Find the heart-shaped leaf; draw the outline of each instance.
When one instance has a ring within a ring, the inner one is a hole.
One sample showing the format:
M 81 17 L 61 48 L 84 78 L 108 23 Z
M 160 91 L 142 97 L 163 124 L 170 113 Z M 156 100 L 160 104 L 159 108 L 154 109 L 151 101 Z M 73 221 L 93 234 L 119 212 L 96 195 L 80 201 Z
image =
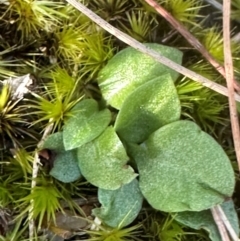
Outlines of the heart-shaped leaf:
M 126 165 L 128 157 L 124 148 L 122 144 L 114 130 L 113 127 L 108 127 L 100 136 L 91 142 L 81 146 L 78 149 L 78 161 L 81 172 L 86 179 L 92 184 L 101 188 L 109 190 L 113 190 L 117 189 L 123 185 L 128 183 L 132 181 L 137 175 L 134 171 L 130 166 Z
M 213 218 L 210 210 L 203 210 L 205 211 L 197 212 L 182 212 L 177 214 L 176 216 L 174 215 L 175 219 L 186 226 L 190 227 L 197 230 L 204 229 L 209 233 L 209 236 L 212 241 L 222 241 L 222 240 L 215 222 Z M 238 217 L 234 207 L 233 201 L 229 199 L 229 201 L 224 202 L 221 206 L 230 223 L 237 235 L 239 235 L 239 228 Z
M 62 182 L 67 183 L 69 183 L 75 181 L 81 177 L 81 173 L 77 162 L 77 157 L 76 150 L 72 151 L 67 151 L 59 153 L 57 155 L 54 162 L 54 167 L 51 169 L 50 174 L 51 175 L 55 178 Z
M 92 99 L 87 99 L 78 103 L 73 109 L 73 116 L 69 119 L 67 121 L 64 126 L 63 131 L 63 138 L 65 150 L 70 150 L 78 147 L 86 143 L 91 141 L 98 136 L 103 132 L 110 122 L 111 118 L 111 112 L 107 109 L 100 111 L 98 109 L 98 105 L 96 101 Z
M 178 96 L 176 89 L 170 75 L 168 74 L 156 78 L 142 85 L 132 92 L 126 99 L 123 103 L 122 107 L 117 117 L 115 124 L 115 129 L 121 138 L 128 142 L 140 143 L 147 139 L 147 137 L 162 126 L 177 120 L 180 118 L 181 110 L 180 102 Z
M 179 74 L 177 72 L 158 62 L 152 58 L 130 47 L 129 47 L 117 53 L 99 73 L 98 80 L 100 88 L 104 98 L 108 101 L 106 102 L 117 109 L 120 109 L 127 96 L 133 92 L 136 88 L 150 80 L 165 74 L 170 74 L 173 80 L 176 80 Z M 176 63 L 181 64 L 182 58 L 182 52 L 174 48 L 157 44 L 151 43 L 147 43 L 146 46 L 154 50 L 164 56 L 176 62 Z
M 201 130 L 195 123 L 188 121 L 176 121 L 161 128 L 152 134 L 147 141 L 139 147 L 135 145 L 135 148 L 131 148 L 131 153 L 135 158 L 139 170 L 140 180 L 140 188 L 143 194 L 148 201 L 154 208 L 167 212 L 198 211 L 208 209 L 223 202 L 226 198 L 231 196 L 234 190 L 235 181 L 234 174 L 230 161 L 220 145 L 210 136 Z
M 52 150 L 57 152 L 61 152 L 65 150 L 64 148 L 63 141 L 63 133 L 61 132 L 56 132 L 56 133 L 49 135 L 46 139 L 43 144 L 40 148 L 41 149 L 47 149 Z
M 127 184 L 122 186 L 116 190 L 112 190 L 98 189 L 98 196 L 99 200 L 102 205 L 102 208 L 97 208 L 93 210 L 93 214 L 101 219 L 106 225 L 116 228 L 121 228 L 126 226 L 133 222 L 133 221 L 137 216 L 141 209 L 142 205 L 143 197 L 141 193 L 137 179 L 134 180 Z

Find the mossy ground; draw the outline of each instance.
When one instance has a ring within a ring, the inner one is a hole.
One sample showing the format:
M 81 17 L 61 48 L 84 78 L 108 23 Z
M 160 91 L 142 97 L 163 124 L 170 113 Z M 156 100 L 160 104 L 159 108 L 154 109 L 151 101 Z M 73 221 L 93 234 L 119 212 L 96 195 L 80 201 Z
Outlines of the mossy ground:
M 32 164 L 35 150 L 46 127 L 51 123 L 53 124 L 52 132 L 61 130 L 64 122 L 69 116 L 69 110 L 82 98 L 93 98 L 100 101 L 101 95 L 96 79 L 98 72 L 114 54 L 127 46 L 123 43 L 100 28 L 85 16 L 63 1 L 50 0 L 46 1 L 34 0 L 7 0 L 0 3 L 0 79 L 1 83 L 0 108 L 0 240 L 28 240 L 28 215 L 36 219 L 40 231 L 36 235 L 36 240 L 44 240 L 44 232 L 49 224 L 46 220 L 54 222 L 57 210 L 70 209 L 78 215 L 82 215 L 85 204 L 80 206 L 75 203 L 80 198 L 96 197 L 97 190 L 82 180 L 69 184 L 64 184 L 52 178 L 49 174 L 52 164 L 53 153 L 42 153 L 42 165 L 38 174 L 37 185 L 31 193 Z M 225 85 L 225 81 L 196 50 L 189 46 L 185 39 L 172 29 L 168 23 L 143 1 L 129 0 L 104 1 L 92 0 L 87 0 L 83 3 L 108 22 L 141 42 L 154 42 L 178 48 L 184 53 L 184 66 L 212 80 Z M 190 79 L 180 76 L 176 83 L 182 107 L 182 119 L 192 119 L 204 130 L 213 136 L 221 145 L 228 154 L 237 173 L 237 166 L 232 139 L 227 98 L 194 82 Z M 106 226 L 96 234 L 88 232 L 81 237 L 77 232 L 72 238 L 87 239 L 91 236 L 93 240 L 132 240 L 133 238 L 141 240 L 209 240 L 206 233 L 202 231 L 191 230 L 172 220 L 169 215 L 155 211 L 145 204 L 141 213 L 136 221 L 129 230 L 113 231 L 110 236 Z M 190 0 L 159 0 L 165 8 L 203 43 L 207 49 L 219 62 L 223 64 L 223 41 L 221 27 L 221 13 L 204 1 Z M 9 88 L 3 87 L 2 83 L 6 78 L 26 75 L 31 74 L 33 82 L 29 87 L 30 91 L 21 100 L 12 98 Z M 236 80 L 239 79 L 240 67 L 239 60 L 240 52 L 239 45 L 233 41 L 232 45 Z M 234 1 L 232 20 L 233 36 L 239 28 L 238 17 L 239 5 Z M 28 210 L 31 199 L 41 200 L 38 207 L 33 210 Z M 237 184 L 234 199 L 237 210 L 240 204 L 239 195 L 239 185 Z M 143 224 L 130 236 L 131 228 L 138 223 Z M 52 232 L 64 237 L 63 230 L 54 229 L 52 224 Z M 65 203 L 64 209 L 62 205 L 63 199 Z M 125 234 L 130 235 L 124 238 Z

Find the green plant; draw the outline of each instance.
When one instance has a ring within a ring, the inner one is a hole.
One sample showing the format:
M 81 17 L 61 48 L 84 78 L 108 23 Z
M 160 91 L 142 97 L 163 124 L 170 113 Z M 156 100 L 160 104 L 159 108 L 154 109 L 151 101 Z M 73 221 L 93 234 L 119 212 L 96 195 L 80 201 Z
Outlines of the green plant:
M 234 0 L 230 3 L 232 4 L 232 8 L 231 17 L 234 19 L 239 20 L 239 14 L 240 8 L 239 10 L 240 2 L 239 0 Z
M 63 210 L 60 204 L 60 198 L 64 198 L 57 188 L 53 184 L 50 179 L 46 179 L 42 178 L 38 180 L 38 185 L 32 189 L 28 195 L 16 201 L 21 209 L 21 211 L 18 217 L 18 218 L 22 218 L 23 217 L 28 213 L 29 213 L 28 219 L 34 219 L 38 218 L 38 229 L 42 226 L 44 221 L 45 221 L 45 226 L 47 226 L 51 219 L 54 223 L 55 221 L 55 214 L 57 210 L 61 210 L 63 213 Z M 34 208 L 32 208 L 31 203 L 32 202 L 34 206 Z
M 95 8 L 99 13 L 102 17 L 108 21 L 111 21 L 118 20 L 118 17 L 116 16 L 119 16 L 127 10 L 129 6 L 129 1 L 125 0 L 120 0 L 112 1 L 114 0 L 109 0 L 99 1 L 95 0 L 93 1 L 89 1 L 89 4 Z
M 137 240 L 135 241 L 141 240 L 136 237 L 136 236 L 139 232 L 136 230 L 142 225 L 136 225 L 129 228 L 120 229 L 118 228 L 112 228 L 100 226 L 100 230 L 96 231 L 88 231 L 88 232 L 90 235 L 90 241 L 124 241 Z
M 0 203 L 0 207 L 6 207 L 12 200 L 13 202 L 13 198 L 10 192 L 9 188 L 11 185 L 10 186 L 11 181 L 10 178 L 6 178 L 5 181 L 2 177 L 1 179 L 0 192 L 0 198 L 1 202 Z
M 202 235 L 201 234 L 196 232 L 192 232 L 188 230 L 182 225 L 176 221 L 174 215 L 173 216 L 169 214 L 165 215 L 163 215 L 158 212 L 154 212 L 146 215 L 147 216 L 145 220 L 143 220 L 144 226 L 143 224 L 144 230 L 147 234 L 147 236 L 152 237 L 152 239 L 158 241 L 162 240 L 177 241 L 188 240 L 192 240 L 190 236 L 190 234 L 193 238 L 194 236 L 198 237 L 197 241 L 198 240 L 200 239 Z
M 3 207 L 9 207 L 13 208 L 15 201 L 26 196 L 28 193 L 28 191 L 22 187 L 28 186 L 29 178 L 32 172 L 32 163 L 33 159 L 32 154 L 23 148 L 11 149 L 13 157 L 10 157 L 8 153 L 8 155 L 3 155 L 2 160 L 2 166 L 0 184 L 1 193 L 0 200 L 0 205 Z
M 27 180 L 31 174 L 32 172 L 33 157 L 32 153 L 27 151 L 27 150 L 23 148 L 19 149 L 12 150 L 14 157 L 15 158 L 9 158 L 9 162 L 10 162 L 12 167 L 9 168 L 13 168 L 10 175 L 16 175 L 15 179 L 14 177 L 13 179 L 17 180 L 19 176 L 23 177 L 25 180 L 26 183 L 27 181 Z M 15 168 L 15 171 L 12 171 L 14 170 Z M 8 170 L 9 172 L 9 169 Z
M 221 240 L 220 233 L 219 235 L 218 228 L 213 220 L 213 217 L 210 210 L 204 210 L 200 212 L 183 212 L 172 215 L 172 216 L 175 220 L 183 225 L 186 225 L 196 230 L 200 230 L 201 229 L 206 230 L 211 240 Z M 234 208 L 234 204 L 232 200 L 229 200 L 221 204 L 221 206 L 227 218 L 231 223 L 232 228 L 234 229 L 237 234 L 238 232 L 238 219 L 237 214 L 232 212 Z
M 220 63 L 223 64 L 224 60 L 223 47 L 224 49 L 223 42 L 222 32 L 220 31 L 218 26 L 212 26 L 214 27 L 204 29 L 203 31 L 197 33 L 197 35 L 202 43 L 210 54 Z M 233 41 L 232 40 L 231 45 L 233 56 L 233 58 L 238 58 L 239 47 L 237 43 Z
M 34 37 L 39 36 L 39 29 L 42 29 L 46 31 L 51 31 L 52 28 L 59 22 L 61 18 L 65 18 L 68 17 L 57 10 L 62 9 L 63 5 L 59 2 L 48 1 L 28 0 L 10 0 L 9 5 L 5 13 L 2 18 L 10 25 L 10 23 L 15 30 L 17 35 L 20 31 L 20 42 L 22 43 L 25 41 L 32 40 Z
M 16 73 L 12 70 L 11 69 L 12 67 L 23 66 L 23 65 L 18 63 L 17 61 L 13 60 L 8 60 L 6 59 L 6 55 L 12 53 L 12 52 L 17 50 L 17 48 L 16 46 L 12 47 L 7 44 L 7 45 L 2 44 L 4 45 L 2 46 L 4 49 L 4 50 L 0 52 L 0 78 L 2 79 L 10 77 L 15 77 L 16 75 Z
M 99 71 L 107 62 L 113 55 L 114 47 L 113 48 L 112 38 L 109 37 L 105 37 L 103 33 L 99 32 L 96 34 L 89 35 L 85 35 L 83 40 L 82 41 L 82 45 L 81 47 L 82 51 L 82 55 L 80 59 L 79 58 L 80 69 L 80 73 L 89 77 L 88 78 L 85 82 L 87 82 L 92 79 L 96 77 Z
M 0 235 L 0 240 L 3 241 L 17 241 L 21 240 L 23 241 L 27 241 L 30 239 L 24 238 L 24 233 L 26 230 L 27 226 L 23 227 L 22 226 L 22 221 L 24 220 L 20 219 L 17 223 L 16 221 L 16 225 L 15 225 L 13 230 L 10 231 L 12 232 L 7 232 L 6 235 Z
M 126 13 L 127 17 L 127 23 L 131 26 L 129 27 L 124 24 L 125 23 L 120 22 L 120 24 L 125 31 L 131 36 L 135 39 L 141 42 L 146 42 L 149 38 L 150 35 L 154 28 L 154 18 L 150 15 L 143 11 L 138 10 L 140 11 L 128 13 L 130 12 L 128 12 Z M 156 26 L 156 21 L 155 23 L 155 28 Z
M 67 26 L 64 28 L 61 27 L 63 26 L 59 26 L 59 27 L 54 34 L 53 39 L 54 44 L 53 45 L 56 50 L 56 54 L 60 59 L 73 61 L 77 61 L 77 59 L 81 56 L 82 52 L 82 42 L 84 37 L 83 36 L 83 31 L 84 25 L 82 26 L 77 26 L 76 28 L 75 24 L 70 25 L 72 26 Z
M 185 26 L 189 26 L 193 25 L 197 26 L 196 21 L 195 22 L 196 17 L 202 17 L 199 13 L 200 9 L 202 9 L 203 8 L 202 1 L 190 0 L 191 1 L 177 0 L 159 0 L 160 4 L 164 4 L 162 5 L 179 21 L 185 24 Z
M 28 106 L 33 109 L 32 114 L 38 116 L 37 120 L 33 122 L 34 125 L 42 122 L 43 121 L 49 121 L 54 124 L 54 129 L 56 128 L 60 130 L 63 122 L 70 115 L 69 113 L 72 108 L 82 97 L 82 93 L 76 89 L 77 86 L 81 79 L 76 79 L 68 74 L 67 71 L 58 67 L 46 75 L 44 76 L 53 80 L 53 82 L 47 83 L 46 86 L 47 90 L 44 96 L 40 96 L 32 91 L 32 93 L 36 100 L 28 100 L 32 103 Z
M 21 146 L 21 144 L 18 138 L 24 135 L 30 136 L 34 138 L 32 134 L 26 128 L 29 123 L 28 123 L 27 119 L 23 119 L 23 112 L 24 106 L 20 104 L 21 99 L 17 100 L 12 100 L 11 97 L 10 87 L 8 85 L 4 85 L 2 88 L 0 96 L 0 133 L 2 136 L 2 138 L 9 138 L 15 146 Z M 3 139 L 4 145 L 5 147 L 5 142 Z
M 227 110 L 227 104 L 224 98 L 220 95 L 210 90 L 195 82 L 188 78 L 183 78 L 178 80 L 176 86 L 181 104 L 182 108 L 182 115 L 186 118 L 193 120 L 200 125 L 203 130 L 216 136 L 217 136 L 216 125 L 221 126 L 226 126 L 229 122 L 229 118 L 224 116 L 224 111 Z M 189 66 L 190 69 L 208 78 L 215 78 L 217 82 L 223 81 L 219 77 L 215 70 L 208 64 L 203 61 L 198 62 Z
M 4 82 L 0 97 L 0 235 L 2 231 L 2 210 L 11 210 L 10 227 L 0 238 L 2 240 L 47 240 L 42 231 L 49 229 L 49 225 L 57 225 L 59 212 L 70 210 L 88 220 L 90 213 L 100 219 L 99 230 L 90 231 L 86 226 L 85 238 L 91 240 L 186 240 L 195 241 L 206 240 L 219 241 L 219 235 L 213 220 L 205 220 L 211 216 L 209 209 L 214 205 L 222 203 L 227 206 L 226 212 L 234 229 L 237 225 L 235 208 L 224 200 L 232 195 L 234 180 L 231 165 L 237 170 L 226 98 L 197 84 L 190 79 L 181 77 L 174 71 L 131 48 L 127 48 L 114 37 L 101 29 L 83 14 L 72 7 L 65 1 L 13 0 L 3 0 L 0 5 L 0 78 L 30 74 L 33 82 L 21 101 L 12 99 L 12 90 Z M 194 51 L 190 49 L 185 40 L 175 31 L 144 1 L 92 0 L 83 2 L 111 24 L 123 30 L 141 42 L 163 42 L 165 46 L 154 44 L 145 44 L 149 47 L 180 64 L 184 53 L 183 65 L 202 75 L 221 84 L 225 84 L 224 80 Z M 179 21 L 199 38 L 210 52 L 219 62 L 223 62 L 223 44 L 221 31 L 215 26 L 211 27 L 199 15 L 209 10 L 204 8 L 203 1 L 189 0 L 159 0 L 158 3 L 162 5 Z M 36 187 L 31 188 L 34 156 L 37 148 L 39 152 L 39 167 Z M 239 47 L 233 41 L 232 46 L 235 71 L 239 74 Z M 52 132 L 41 147 L 37 145 L 46 126 L 53 123 Z M 88 195 L 97 195 L 101 206 L 94 202 L 93 206 L 81 206 L 81 201 L 88 202 Z M 28 221 L 33 217 L 37 228 L 33 239 L 28 236 Z M 206 225 L 212 228 L 208 238 L 203 231 L 196 231 L 193 235 L 188 235 L 194 229 L 204 228 L 208 233 Z M 233 1 L 232 17 L 237 19 L 238 1 Z M 140 220 L 144 212 L 150 216 L 148 223 Z M 208 135 L 200 129 L 215 137 L 222 148 Z M 166 45 L 183 49 L 183 53 Z M 157 209 L 160 217 L 151 214 Z M 72 234 L 81 235 L 76 229 Z M 85 208 L 91 210 L 84 214 Z M 188 212 L 192 219 L 188 220 Z
M 234 189 L 234 174 L 229 159 L 221 147 L 213 138 L 203 131 L 193 122 L 180 120 L 180 102 L 174 82 L 179 77 L 177 73 L 156 62 L 152 59 L 139 53 L 130 47 L 116 54 L 99 73 L 98 80 L 100 89 L 107 103 L 119 110 L 114 126 L 108 126 L 111 119 L 110 111 L 104 106 L 99 109 L 98 103 L 91 99 L 84 99 L 72 108 L 70 118 L 64 123 L 63 131 L 55 133 L 47 138 L 41 149 L 49 149 L 57 153 L 56 164 L 50 174 L 62 182 L 71 182 L 71 178 L 85 177 L 87 181 L 99 188 L 98 195 L 102 207 L 92 212 L 105 224 L 117 229 L 122 228 L 130 224 L 138 214 L 141 209 L 142 195 L 154 209 L 166 212 L 177 212 L 182 213 L 186 211 L 197 212 L 208 209 L 219 203 L 224 202 L 224 196 L 230 197 Z M 170 56 L 176 61 L 181 62 L 182 53 L 172 48 L 155 44 L 145 44 L 156 50 Z M 179 90 L 182 94 L 192 89 L 199 92 L 199 86 L 185 86 Z M 161 235 L 165 237 L 170 236 L 169 225 L 163 227 Z M 135 163 L 134 170 L 128 162 L 129 155 Z M 138 61 L 144 61 L 144 67 L 139 68 Z M 133 200 L 129 197 L 127 199 L 127 193 L 131 193 Z M 218 170 L 216 176 L 211 170 Z M 196 101 L 202 100 L 201 96 L 197 93 L 199 97 Z M 66 171 L 65 165 L 72 171 Z M 135 179 L 139 174 L 139 182 Z M 114 216 L 118 210 L 120 215 Z M 109 240 L 105 235 L 103 240 Z M 181 231 L 176 225 L 175 229 Z M 191 169 L 195 171 L 191 175 Z M 210 115 L 214 116 L 214 112 Z M 200 198 L 204 195 L 204 199 Z

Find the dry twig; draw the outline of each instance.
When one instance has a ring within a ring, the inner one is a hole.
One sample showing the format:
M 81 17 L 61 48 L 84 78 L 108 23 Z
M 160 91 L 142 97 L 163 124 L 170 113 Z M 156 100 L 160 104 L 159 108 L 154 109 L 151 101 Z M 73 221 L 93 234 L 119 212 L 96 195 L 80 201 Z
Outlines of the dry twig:
M 38 144 L 36 149 L 35 152 L 33 164 L 32 177 L 31 187 L 31 191 L 33 191 L 33 190 L 37 183 L 36 184 L 36 180 L 38 173 L 40 161 L 38 153 L 38 148 L 41 147 L 46 138 L 50 133 L 51 132 L 53 127 L 53 123 L 49 125 L 48 125 L 43 134 L 42 138 Z M 31 216 L 32 216 L 31 213 L 34 207 L 34 203 L 32 199 L 30 204 L 31 206 L 31 207 L 29 211 L 29 218 L 30 216 L 29 224 L 29 240 L 32 241 L 34 240 L 35 227 L 35 223 L 33 218 Z M 51 123 L 51 120 L 50 121 Z
M 146 2 L 151 6 L 162 16 L 182 35 L 188 42 L 191 45 L 202 54 L 207 61 L 226 79 L 226 75 L 224 67 L 217 62 L 214 58 L 207 50 L 198 39 L 187 30 L 184 25 L 183 25 L 179 22 L 169 13 L 154 0 L 145 0 L 145 2 Z M 240 92 L 240 87 L 238 83 L 234 81 L 234 86 L 237 91 Z
M 214 207 L 215 211 L 219 214 L 217 214 L 222 221 L 233 241 L 239 241 L 239 239 L 237 235 L 231 225 L 223 210 L 220 205 L 216 205 L 218 206 Z
M 217 207 L 216 205 L 215 207 L 211 208 L 211 212 L 214 220 L 218 228 L 222 241 L 230 241 L 230 239 L 228 235 L 227 231 L 225 227 L 222 219 L 220 215 L 219 214 Z
M 96 23 L 101 27 L 116 37 L 130 46 L 138 50 L 139 51 L 148 55 L 155 59 L 155 60 L 184 75 L 195 81 L 200 83 L 205 86 L 223 95 L 228 96 L 228 92 L 226 88 L 225 87 L 214 82 L 180 65 L 179 65 L 149 48 L 139 42 L 111 25 L 94 13 L 82 4 L 78 2 L 75 0 L 65 0 L 81 12 L 83 13 Z M 235 99 L 240 102 L 240 96 L 237 94 L 235 94 Z
M 229 95 L 230 119 L 231 117 L 232 132 L 234 143 L 236 155 L 237 156 L 239 171 L 240 169 L 240 136 L 238 116 L 237 112 L 236 103 L 234 97 L 234 85 L 233 81 L 234 77 L 233 70 L 233 66 L 231 53 L 230 32 L 230 14 L 231 4 L 230 0 L 223 0 L 223 26 L 224 48 L 224 62 L 226 74 L 226 78 Z M 238 237 L 233 229 L 224 212 L 219 205 L 211 209 L 216 225 L 217 225 L 223 241 L 228 241 L 230 240 L 227 233 L 225 229 L 227 229 L 230 235 L 234 241 L 239 241 Z

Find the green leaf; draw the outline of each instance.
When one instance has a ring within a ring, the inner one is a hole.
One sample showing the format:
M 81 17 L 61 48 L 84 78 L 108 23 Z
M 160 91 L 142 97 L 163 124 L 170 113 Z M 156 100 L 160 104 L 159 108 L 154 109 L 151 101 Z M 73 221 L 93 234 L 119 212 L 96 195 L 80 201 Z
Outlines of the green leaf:
M 148 201 L 154 208 L 167 212 L 196 211 L 201 211 L 212 207 L 223 202 L 227 197 L 231 197 L 234 190 L 235 183 L 234 174 L 230 161 L 220 145 L 210 136 L 201 130 L 195 123 L 188 121 L 176 121 L 161 128 L 152 134 L 147 141 L 140 146 L 131 147 L 131 155 L 133 155 L 138 166 L 140 178 L 140 188 L 143 194 Z
M 75 181 L 81 177 L 81 173 L 77 162 L 77 155 L 75 150 L 73 151 L 69 151 L 58 153 L 54 161 L 54 167 L 51 169 L 50 174 L 51 175 L 55 178 L 62 182 L 67 183 L 69 183 Z
M 180 102 L 178 96 L 176 89 L 170 75 L 170 74 L 158 77 L 142 85 L 132 92 L 126 99 L 123 103 L 122 107 L 117 117 L 115 124 L 115 129 L 121 138 L 128 142 L 138 143 L 142 142 L 147 139 L 147 137 L 162 126 L 177 120 L 180 118 L 181 110 Z
M 122 144 L 114 130 L 113 127 L 108 127 L 100 136 L 91 142 L 81 146 L 78 149 L 78 160 L 79 166 L 84 177 L 92 184 L 100 188 L 109 190 L 113 190 L 117 189 L 123 185 L 128 183 L 132 181 L 137 175 L 131 167 L 126 164 L 128 159 L 126 152 Z
M 121 228 L 126 226 L 132 223 L 139 213 L 142 207 L 143 197 L 141 193 L 137 179 L 132 180 L 134 181 L 122 186 L 116 190 L 112 190 L 98 189 L 98 196 L 99 200 L 102 205 L 102 208 L 97 208 L 93 210 L 93 214 L 102 220 L 106 224 L 111 227 L 116 228 Z
M 41 149 L 47 149 L 52 150 L 58 152 L 64 151 L 63 138 L 63 133 L 61 132 L 56 132 L 56 133 L 49 135 L 46 139 L 43 144 L 40 148 Z
M 63 131 L 63 139 L 65 150 L 70 150 L 78 147 L 86 143 L 91 141 L 100 135 L 106 128 L 110 122 L 111 118 L 111 112 L 107 109 L 100 111 L 98 109 L 98 105 L 96 101 L 92 99 L 86 99 L 77 104 L 73 110 L 73 116 L 69 119 L 67 121 L 64 126 Z
M 165 74 L 170 74 L 173 80 L 176 80 L 179 74 L 175 71 L 158 62 L 152 58 L 130 47 L 129 47 L 117 53 L 99 73 L 98 80 L 100 88 L 104 98 L 108 101 L 106 102 L 117 109 L 120 109 L 127 96 L 132 93 L 135 89 L 148 81 Z M 179 64 L 181 64 L 182 58 L 182 52 L 174 48 L 157 44 L 151 43 L 147 43 L 146 46 L 154 50 L 164 56 L 174 61 Z
M 197 230 L 204 229 L 209 233 L 209 236 L 212 241 L 220 241 L 222 240 L 217 227 L 213 218 L 210 210 L 203 210 L 205 211 L 197 212 L 183 212 L 179 213 L 175 216 L 174 217 L 178 222 L 182 223 L 182 224 Z M 227 201 L 220 205 L 221 206 L 230 223 L 237 235 L 239 235 L 239 228 L 238 217 L 234 207 L 234 204 L 232 200 Z

